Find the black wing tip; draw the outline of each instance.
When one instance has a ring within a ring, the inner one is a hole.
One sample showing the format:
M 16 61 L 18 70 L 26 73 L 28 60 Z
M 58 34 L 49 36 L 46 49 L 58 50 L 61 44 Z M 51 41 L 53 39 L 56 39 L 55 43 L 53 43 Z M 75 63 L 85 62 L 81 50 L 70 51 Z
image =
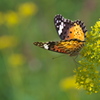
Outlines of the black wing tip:
M 58 20 L 63 20 L 64 21 L 72 24 L 73 22 L 73 21 L 67 18 L 64 18 L 61 14 L 57 14 L 56 16 L 55 14 L 54 21 L 55 22 Z
M 39 42 L 33 42 L 34 45 L 38 45 Z
M 33 42 L 34 45 L 39 47 L 44 48 L 44 45 L 43 47 L 44 43 L 45 42 Z
M 33 42 L 33 44 L 36 44 L 36 42 Z
M 78 24 L 78 26 L 79 24 L 85 34 L 87 31 L 86 26 L 83 21 L 79 20 L 75 20 L 74 22 Z
M 57 15 L 54 16 L 56 17 L 62 17 L 62 15 L 61 14 L 57 14 Z
M 57 20 L 64 18 L 63 17 L 61 14 L 57 14 L 56 16 L 55 14 L 54 21 Z

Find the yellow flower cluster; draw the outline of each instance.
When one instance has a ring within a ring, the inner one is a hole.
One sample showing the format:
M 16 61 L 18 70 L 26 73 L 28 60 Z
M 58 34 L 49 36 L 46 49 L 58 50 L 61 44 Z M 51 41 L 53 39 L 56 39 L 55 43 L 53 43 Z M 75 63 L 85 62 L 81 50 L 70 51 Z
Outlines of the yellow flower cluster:
M 98 71 L 98 67 L 100 67 L 100 21 L 97 21 L 95 25 L 92 28 L 91 26 L 92 31 L 90 31 L 87 35 L 86 43 L 82 51 L 80 52 L 81 56 L 81 61 L 79 61 L 79 62 L 81 66 L 79 67 L 75 70 L 76 76 L 76 84 L 77 82 L 79 86 L 83 86 L 83 88 L 87 91 L 89 92 L 87 93 L 96 93 L 100 91 L 100 72 Z
M 19 17 L 17 13 L 13 11 L 10 11 L 5 14 L 4 15 L 5 24 L 8 26 L 10 26 L 15 25 L 19 23 Z
M 0 64 L 1 64 L 1 67 L 3 62 L 4 63 L 3 66 L 4 65 L 6 69 L 5 68 L 4 74 L 6 71 L 7 76 L 9 79 L 9 80 L 13 87 L 23 87 L 23 69 L 25 62 L 27 63 L 25 58 L 26 56 L 22 53 L 20 52 L 22 51 L 21 48 L 23 48 L 21 43 L 19 42 L 22 41 L 23 36 L 19 31 L 23 30 L 25 27 L 22 25 L 20 25 L 24 23 L 22 22 L 28 22 L 25 20 L 28 20 L 29 21 L 33 15 L 35 15 L 37 12 L 37 8 L 36 4 L 32 3 L 34 2 L 30 2 L 28 3 L 24 3 L 19 5 L 16 11 L 12 10 L 5 12 L 0 12 L 0 24 L 1 28 L 0 41 L 0 52 L 2 56 L 1 57 L 2 61 Z M 13 35 L 11 34 L 12 32 L 13 34 Z
M 10 50 L 17 47 L 16 46 L 18 45 L 18 39 L 13 36 L 9 36 L 3 35 L 5 36 L 1 36 L 0 39 L 0 50 L 3 52 L 10 51 L 8 50 L 12 51 Z M 9 65 L 15 67 L 15 66 L 19 66 L 25 63 L 24 62 L 25 59 L 22 54 L 15 54 L 17 53 L 13 54 L 13 56 L 11 53 L 9 57 L 8 55 L 8 61 Z M 3 54 L 5 54 L 4 52 Z
M 24 56 L 21 54 L 14 54 L 10 56 L 9 55 L 8 62 L 9 64 L 14 67 L 18 66 L 22 66 L 20 65 L 24 64 L 24 60 L 25 60 Z
M 18 8 L 18 10 L 16 11 L 10 10 L 12 11 L 7 11 L 6 13 L 2 12 L 0 12 L 0 25 L 4 25 L 8 27 L 11 26 L 20 25 L 18 24 L 22 22 L 20 21 L 24 22 L 22 21 L 24 18 L 25 22 L 27 17 L 28 18 L 36 14 L 38 9 L 35 3 L 31 2 L 27 2 L 29 3 L 24 3 L 19 5 Z M 6 62 L 4 62 L 13 67 L 14 67 L 23 65 L 25 61 L 25 57 L 21 54 L 17 53 L 13 53 L 16 52 L 15 49 L 18 44 L 18 40 L 19 41 L 17 37 L 16 39 L 16 36 L 7 35 L 3 35 L 3 32 L 2 35 L 0 37 L 0 51 L 2 52 Z
M 61 79 L 60 86 L 63 90 L 74 89 L 78 89 L 76 88 L 77 86 L 76 82 L 75 84 L 75 80 L 76 78 L 72 76 L 67 78 L 66 78 L 62 80 Z
M 18 10 L 19 11 L 9 11 L 6 13 L 0 12 L 0 25 L 5 24 L 3 25 L 12 26 L 17 25 L 19 22 L 20 24 L 20 22 L 24 17 L 28 17 L 36 14 L 38 9 L 36 5 L 37 4 L 35 4 L 31 2 L 32 3 L 28 2 L 30 3 L 26 3 L 19 5 Z
M 13 36 L 9 36 L 3 35 L 5 36 L 0 36 L 0 50 L 5 49 L 12 47 L 15 47 L 16 46 L 18 42 L 16 38 Z
M 25 3 L 19 6 L 19 15 L 26 16 L 24 17 L 35 15 L 37 12 L 37 6 L 33 3 Z

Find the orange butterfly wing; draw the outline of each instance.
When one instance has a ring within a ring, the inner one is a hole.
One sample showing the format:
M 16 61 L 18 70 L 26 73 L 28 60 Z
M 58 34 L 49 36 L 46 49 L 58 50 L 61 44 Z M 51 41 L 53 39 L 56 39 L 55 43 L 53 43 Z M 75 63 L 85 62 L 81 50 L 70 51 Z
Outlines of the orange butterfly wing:
M 61 40 L 67 40 L 74 39 L 78 39 L 82 41 L 84 41 L 86 36 L 86 31 L 87 31 L 85 26 L 83 22 L 79 20 L 74 21 L 68 20 L 70 19 L 66 19 L 60 15 L 56 15 L 54 19 L 55 26 L 58 34 L 60 36 Z
M 56 15 L 54 19 L 55 26 L 59 36 L 61 39 L 61 41 L 53 42 L 34 42 L 33 44 L 42 48 L 53 51 L 61 53 L 69 54 L 70 56 L 74 56 L 78 54 L 81 49 L 84 45 L 86 34 L 87 31 L 85 26 L 83 22 L 78 20 L 74 21 L 72 21 L 68 19 L 66 19 L 60 15 Z

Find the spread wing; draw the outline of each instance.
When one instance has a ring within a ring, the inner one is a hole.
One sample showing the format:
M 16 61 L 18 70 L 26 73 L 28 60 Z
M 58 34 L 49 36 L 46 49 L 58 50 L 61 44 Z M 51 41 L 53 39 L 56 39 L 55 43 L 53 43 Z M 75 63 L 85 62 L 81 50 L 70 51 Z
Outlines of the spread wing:
M 82 41 L 75 39 L 72 39 L 68 40 L 63 40 L 55 42 L 34 42 L 33 44 L 42 48 L 53 51 L 61 53 L 69 54 L 70 56 L 74 56 L 78 54 L 81 49 L 84 45 L 84 42 L 86 41 Z
M 54 23 L 58 34 L 62 41 L 63 40 L 78 39 L 82 41 L 84 41 L 84 38 L 85 40 L 87 30 L 86 27 L 83 22 L 79 20 L 73 21 L 69 20 L 71 19 L 66 19 L 60 15 L 56 15 L 54 19 Z

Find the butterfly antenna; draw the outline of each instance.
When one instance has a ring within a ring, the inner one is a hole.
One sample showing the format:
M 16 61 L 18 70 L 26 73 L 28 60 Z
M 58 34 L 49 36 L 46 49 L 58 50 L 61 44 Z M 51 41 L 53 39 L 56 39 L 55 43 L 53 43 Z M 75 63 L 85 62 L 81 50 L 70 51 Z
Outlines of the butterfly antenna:
M 82 65 L 77 61 L 76 60 L 78 56 L 78 55 L 74 57 L 76 58 L 73 58 L 74 62 L 75 62 L 76 68 L 77 70 L 77 65 L 81 65 L 80 66 Z
M 78 57 L 78 55 L 73 58 L 73 59 L 75 63 L 76 69 L 78 64 L 79 65 L 80 65 L 76 60 Z

